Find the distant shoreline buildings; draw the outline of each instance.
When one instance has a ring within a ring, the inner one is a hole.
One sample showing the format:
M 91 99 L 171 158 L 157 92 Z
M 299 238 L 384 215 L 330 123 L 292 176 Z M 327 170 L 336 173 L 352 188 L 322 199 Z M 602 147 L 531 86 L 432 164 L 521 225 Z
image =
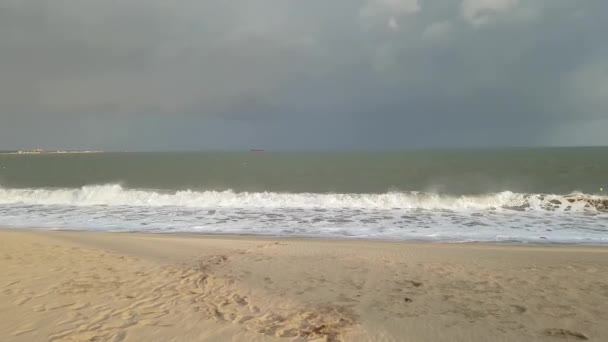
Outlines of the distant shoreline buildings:
M 0 154 L 25 154 L 29 155 L 34 154 L 71 154 L 92 153 L 101 153 L 104 151 L 84 150 L 52 150 L 36 149 L 31 150 L 0 150 Z

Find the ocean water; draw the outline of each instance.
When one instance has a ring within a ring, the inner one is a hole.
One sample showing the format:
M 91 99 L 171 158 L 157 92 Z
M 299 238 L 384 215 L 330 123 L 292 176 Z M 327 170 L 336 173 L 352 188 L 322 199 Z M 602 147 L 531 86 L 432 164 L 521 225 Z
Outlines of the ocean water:
M 608 148 L 549 148 L 531 149 L 428 150 L 379 152 L 264 152 L 131 153 L 19 155 L 0 154 L 0 226 L 17 228 L 78 229 L 117 231 L 139 231 L 156 233 L 189 232 L 291 236 L 334 237 L 444 241 L 581 243 L 608 244 Z

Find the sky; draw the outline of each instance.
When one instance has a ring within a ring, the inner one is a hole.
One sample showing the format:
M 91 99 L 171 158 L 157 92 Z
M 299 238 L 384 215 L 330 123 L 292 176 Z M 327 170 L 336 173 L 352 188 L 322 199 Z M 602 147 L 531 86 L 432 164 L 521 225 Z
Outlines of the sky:
M 608 19 L 608 0 L 234 0 L 88 0 L 3 0 L 0 4 L 0 149 L 20 148 L 132 150 L 225 150 L 257 148 L 278 149 L 388 149 L 433 147 L 557 146 L 608 145 Z

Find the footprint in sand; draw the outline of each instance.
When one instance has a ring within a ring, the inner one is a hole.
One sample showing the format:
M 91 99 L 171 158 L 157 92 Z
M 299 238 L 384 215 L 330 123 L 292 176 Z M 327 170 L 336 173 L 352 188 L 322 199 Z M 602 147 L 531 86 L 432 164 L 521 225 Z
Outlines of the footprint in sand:
M 37 330 L 35 328 L 31 328 L 27 327 L 29 328 L 22 328 L 13 332 L 12 335 L 13 336 L 17 336 Z
M 255 246 L 259 249 L 264 249 L 269 248 L 274 246 L 287 245 L 286 243 L 274 242 L 271 243 L 263 244 Z
M 410 283 L 415 287 L 419 287 L 423 285 L 423 283 L 411 280 Z
M 14 302 L 17 305 L 22 305 L 29 301 L 30 299 L 31 301 L 31 297 L 23 297 L 19 299 Z
M 527 310 L 527 308 L 523 306 L 519 305 L 511 305 L 511 306 L 515 312 L 521 314 L 526 312 Z
M 549 329 L 545 329 L 544 334 L 547 336 L 562 338 L 573 338 L 577 340 L 588 340 L 589 338 L 585 335 L 581 333 L 578 332 L 565 329 L 557 328 L 553 328 Z
M 15 281 L 14 281 L 6 283 L 0 287 L 8 287 L 16 284 L 20 282 L 19 280 Z

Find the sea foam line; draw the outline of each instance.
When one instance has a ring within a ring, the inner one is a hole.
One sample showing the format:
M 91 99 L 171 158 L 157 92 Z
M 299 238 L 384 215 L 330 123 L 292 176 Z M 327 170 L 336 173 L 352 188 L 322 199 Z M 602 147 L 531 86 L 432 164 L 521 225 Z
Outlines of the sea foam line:
M 575 193 L 567 195 L 545 194 L 525 194 L 508 191 L 483 195 L 453 196 L 433 193 L 413 192 L 391 192 L 379 194 L 288 193 L 264 192 L 205 191 L 193 191 L 189 190 L 169 192 L 137 189 L 126 189 L 116 183 L 106 185 L 92 185 L 79 188 L 63 188 L 59 189 L 41 188 L 0 188 L 0 204 L 51 205 L 92 206 L 96 205 L 119 206 L 170 206 L 211 208 L 216 207 L 240 208 L 331 208 L 390 209 L 397 208 L 410 209 L 449 210 L 478 210 L 499 209 L 524 210 L 578 211 L 608 211 L 608 197 Z

